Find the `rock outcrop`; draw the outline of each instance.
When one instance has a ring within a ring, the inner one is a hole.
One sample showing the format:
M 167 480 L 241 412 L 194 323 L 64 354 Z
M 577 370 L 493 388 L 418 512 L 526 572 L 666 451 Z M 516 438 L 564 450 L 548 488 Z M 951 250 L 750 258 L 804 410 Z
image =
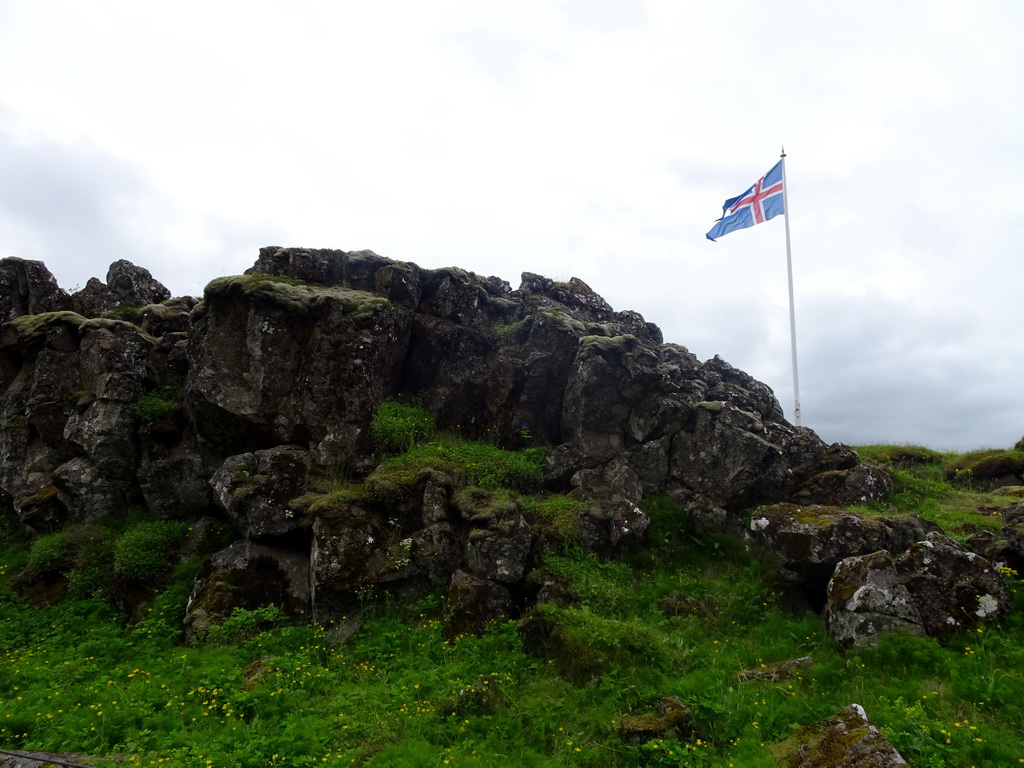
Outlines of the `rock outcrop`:
M 72 308 L 71 297 L 59 287 L 55 279 L 42 262 L 10 257 L 0 260 L 0 322 L 5 322 L 21 316 L 68 310 Z
M 72 299 L 81 314 L 87 317 L 97 317 L 108 311 L 123 307 L 139 308 L 152 304 L 159 304 L 171 298 L 169 290 L 153 278 L 149 271 L 122 259 L 111 264 L 104 283 L 97 278 L 91 278 L 83 289 L 72 295 Z
M 112 265 L 105 285 L 96 280 L 70 301 L 41 264 L 8 259 L 0 263 L 6 322 L 0 328 L 0 485 L 21 521 L 37 530 L 145 509 L 152 516 L 191 520 L 212 515 L 232 522 L 241 542 L 209 563 L 193 594 L 193 623 L 257 599 L 245 569 L 261 574 L 294 612 L 309 610 L 322 619 L 347 611 L 365 590 L 379 589 L 406 601 L 433 589 L 450 591 L 449 633 L 521 611 L 538 554 L 570 534 L 587 550 L 605 555 L 641 542 L 650 521 L 643 508 L 645 494 L 664 493 L 684 507 L 700 530 L 740 530 L 739 512 L 753 504 L 797 498 L 805 505 L 877 498 L 892 488 L 884 472 L 860 464 L 852 449 L 824 444 L 810 429 L 789 425 L 771 389 L 716 357 L 703 363 L 634 311 L 617 312 L 578 278 L 562 283 L 525 272 L 519 287 L 454 268 L 428 270 L 371 253 L 269 247 L 244 276 L 219 278 L 208 285 L 201 301 L 170 298 L 148 272 L 124 261 Z M 541 530 L 511 501 L 486 505 L 489 515 L 468 511 L 465 481 L 429 472 L 389 484 L 369 475 L 382 457 L 369 426 L 381 403 L 397 397 L 417 397 L 441 429 L 510 449 L 545 447 L 544 487 L 571 494 L 583 505 L 568 533 Z M 372 493 L 359 498 L 326 497 L 316 483 L 332 474 L 363 480 Z

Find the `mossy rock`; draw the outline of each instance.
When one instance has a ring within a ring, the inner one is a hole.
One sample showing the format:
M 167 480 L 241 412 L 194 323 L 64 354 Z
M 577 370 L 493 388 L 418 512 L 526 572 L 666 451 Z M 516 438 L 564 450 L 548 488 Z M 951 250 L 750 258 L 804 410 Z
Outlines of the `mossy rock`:
M 484 524 L 505 519 L 514 515 L 520 511 L 520 505 L 517 499 L 510 496 L 507 492 L 490 490 L 476 487 L 469 487 L 458 491 L 452 498 L 452 506 L 464 520 L 477 524 Z
M 776 759 L 789 768 L 894 768 L 907 765 L 898 752 L 868 720 L 861 706 L 854 704 L 845 708 L 837 715 L 819 723 L 802 728 L 771 750 Z
M 304 313 L 330 302 L 340 302 L 349 313 L 360 314 L 391 305 L 387 299 L 372 293 L 340 287 L 330 287 L 306 285 L 293 278 L 287 277 L 255 273 L 246 275 L 217 278 L 206 286 L 207 296 L 227 297 L 239 292 L 254 299 L 275 305 L 289 312 Z

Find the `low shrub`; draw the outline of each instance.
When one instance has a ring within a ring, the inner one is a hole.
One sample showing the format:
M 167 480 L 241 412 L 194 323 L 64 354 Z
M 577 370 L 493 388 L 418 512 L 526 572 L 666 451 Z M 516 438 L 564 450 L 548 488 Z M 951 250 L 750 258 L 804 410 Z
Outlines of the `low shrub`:
M 396 453 L 409 450 L 417 443 L 430 437 L 437 429 L 432 415 L 420 406 L 393 401 L 388 401 L 381 404 L 373 415 L 371 422 L 371 434 L 378 446 L 385 452 Z
M 119 538 L 115 547 L 113 568 L 115 575 L 127 581 L 138 582 L 146 582 L 171 567 L 170 554 L 180 543 L 187 532 L 187 525 L 181 522 L 169 521 L 151 521 L 137 524 L 128 530 Z
M 272 604 L 251 610 L 235 607 L 230 616 L 218 624 L 211 625 L 206 633 L 205 642 L 212 644 L 231 644 L 251 637 L 266 629 L 279 625 L 287 619 L 286 615 L 276 605 Z
M 63 531 L 38 537 L 31 545 L 25 570 L 29 574 L 41 574 L 64 571 L 68 569 L 68 557 L 70 548 L 67 537 Z

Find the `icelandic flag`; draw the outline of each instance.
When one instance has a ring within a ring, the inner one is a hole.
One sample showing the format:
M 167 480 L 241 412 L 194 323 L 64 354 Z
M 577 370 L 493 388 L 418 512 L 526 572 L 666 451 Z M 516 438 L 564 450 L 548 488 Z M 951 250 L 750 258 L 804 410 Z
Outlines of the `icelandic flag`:
M 782 159 L 772 169 L 739 196 L 726 200 L 723 207 L 723 217 L 717 220 L 716 224 L 705 236 L 712 241 L 730 232 L 764 222 L 784 212 Z

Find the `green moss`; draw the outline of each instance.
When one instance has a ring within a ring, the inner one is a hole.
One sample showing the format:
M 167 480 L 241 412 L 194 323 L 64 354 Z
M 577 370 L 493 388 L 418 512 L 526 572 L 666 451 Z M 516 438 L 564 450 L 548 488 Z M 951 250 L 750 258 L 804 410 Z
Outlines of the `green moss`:
M 435 441 L 416 445 L 407 452 L 382 461 L 366 481 L 366 491 L 371 496 L 382 500 L 393 497 L 395 490 L 412 485 L 423 472 L 436 471 L 456 479 L 460 485 L 474 485 L 489 489 L 505 488 L 529 493 L 539 488 L 543 478 L 543 462 L 546 451 L 542 448 L 531 448 L 520 451 L 505 451 L 494 446 L 478 442 Z
M 530 523 L 550 526 L 561 535 L 573 536 L 579 529 L 579 514 L 589 506 L 584 502 L 562 494 L 552 494 L 539 496 L 528 496 L 523 499 L 523 506 L 526 517 Z
M 471 522 L 480 523 L 502 519 L 516 513 L 520 508 L 516 499 L 506 490 L 492 490 L 476 487 L 468 487 L 460 490 L 452 497 L 452 505 L 463 518 Z
M 595 352 L 601 354 L 620 354 L 628 352 L 635 348 L 639 343 L 638 339 L 631 334 L 611 337 L 599 336 L 583 336 L 580 340 L 580 352 Z
M 573 333 L 582 335 L 586 333 L 586 325 L 580 321 L 559 310 L 549 308 L 545 308 L 540 310 L 544 316 L 554 322 L 554 324 Z
M 515 339 L 519 331 L 523 326 L 523 322 L 517 322 L 513 323 L 494 323 L 485 329 L 485 334 L 498 344 L 507 344 Z
M 21 316 L 9 321 L 21 336 L 30 336 L 39 332 L 49 325 L 67 324 L 77 328 L 86 322 L 86 318 L 74 312 L 68 311 L 60 311 Z
M 341 302 L 348 313 L 361 314 L 391 304 L 388 300 L 375 294 L 341 287 L 316 286 L 304 284 L 293 278 L 255 273 L 247 275 L 219 278 L 207 285 L 206 292 L 211 295 L 225 295 L 234 289 L 241 289 L 244 294 L 269 302 L 291 312 L 306 312 L 326 302 Z

